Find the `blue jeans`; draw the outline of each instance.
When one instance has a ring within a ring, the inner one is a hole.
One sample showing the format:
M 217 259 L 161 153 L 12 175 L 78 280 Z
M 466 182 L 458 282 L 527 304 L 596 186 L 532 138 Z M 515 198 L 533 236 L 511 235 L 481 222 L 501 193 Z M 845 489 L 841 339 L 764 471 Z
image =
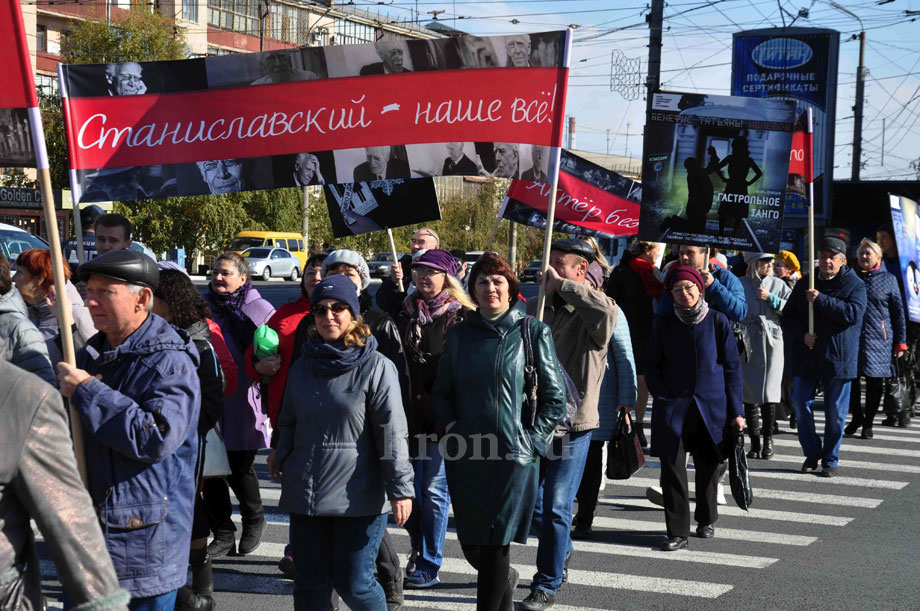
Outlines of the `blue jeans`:
M 822 467 L 837 468 L 839 451 L 843 436 L 844 425 L 849 406 L 851 379 L 831 378 L 824 380 L 824 399 L 825 427 L 823 443 L 816 431 L 812 406 L 814 402 L 816 381 L 800 377 L 793 377 L 792 403 L 798 422 L 798 437 L 806 458 L 818 457 L 822 459 Z
M 386 611 L 386 603 L 383 590 L 374 577 L 375 562 L 387 521 L 387 514 L 362 517 L 312 517 L 291 513 L 290 531 L 295 570 L 294 599 L 294 611 L 328 611 L 332 587 L 353 611 Z
M 129 611 L 173 611 L 175 604 L 177 594 L 177 590 L 172 591 L 161 595 L 139 598 L 132 598 L 128 605 Z
M 412 549 L 417 551 L 416 571 L 424 572 L 433 577 L 437 575 L 442 563 L 442 557 L 448 522 L 450 498 L 448 490 L 443 458 L 436 440 L 426 438 L 419 446 L 419 457 L 413 460 L 415 493 L 412 512 L 406 524 L 406 528 L 409 534 Z
M 550 452 L 553 458 L 541 459 L 540 488 L 537 495 L 531 530 L 538 534 L 537 569 L 531 584 L 531 590 L 542 590 L 549 594 L 554 594 L 562 584 L 562 577 L 565 561 L 572 549 L 570 533 L 573 515 L 573 504 L 582 476 L 590 443 L 591 431 L 569 435 L 553 441 Z

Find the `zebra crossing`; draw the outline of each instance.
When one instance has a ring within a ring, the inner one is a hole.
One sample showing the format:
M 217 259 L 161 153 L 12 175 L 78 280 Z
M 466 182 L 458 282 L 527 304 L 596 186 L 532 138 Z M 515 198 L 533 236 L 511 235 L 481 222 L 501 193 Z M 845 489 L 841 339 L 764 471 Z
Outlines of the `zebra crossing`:
M 795 433 L 781 423 L 782 433 L 775 438 L 776 457 L 769 461 L 750 459 L 755 500 L 751 511 L 740 511 L 729 497 L 729 505 L 721 506 L 714 539 L 703 540 L 691 537 L 689 549 L 670 554 L 657 549 L 665 534 L 663 511 L 645 498 L 645 488 L 658 484 L 659 463 L 653 458 L 629 481 L 607 481 L 600 495 L 591 540 L 575 541 L 568 581 L 557 594 L 558 611 L 623 609 L 745 608 L 735 602 L 764 571 L 776 571 L 785 564 L 802 563 L 810 547 L 830 542 L 875 519 L 886 507 L 887 500 L 908 490 L 915 495 L 920 467 L 920 428 L 892 429 L 876 426 L 874 439 L 845 438 L 840 452 L 840 477 L 824 478 L 798 472 L 803 459 Z M 292 608 L 293 583 L 282 578 L 276 567 L 287 540 L 288 518 L 277 506 L 281 487 L 268 479 L 264 453 L 257 460 L 256 470 L 262 480 L 262 494 L 268 522 L 262 545 L 252 555 L 214 559 L 215 602 L 221 611 L 248 611 Z M 406 591 L 405 609 L 446 609 L 459 611 L 475 609 L 476 571 L 464 560 L 451 519 L 438 586 L 425 590 Z M 524 599 L 535 567 L 537 540 L 533 538 L 525 545 L 512 545 L 512 565 L 522 574 L 515 599 Z M 389 529 L 404 562 L 409 550 L 409 540 L 405 530 L 391 525 Z M 52 598 L 60 586 L 46 580 Z M 823 429 L 822 418 L 816 414 L 819 433 Z M 44 561 L 43 570 L 54 571 L 49 561 Z

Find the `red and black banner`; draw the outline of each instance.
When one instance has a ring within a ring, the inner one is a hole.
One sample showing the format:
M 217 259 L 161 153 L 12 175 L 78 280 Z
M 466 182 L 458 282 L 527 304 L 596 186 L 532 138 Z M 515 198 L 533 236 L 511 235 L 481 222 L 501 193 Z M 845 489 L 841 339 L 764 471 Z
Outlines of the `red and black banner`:
M 61 67 L 61 85 L 76 198 L 81 202 L 229 192 L 268 188 L 414 178 L 456 174 L 520 178 L 525 172 L 548 173 L 548 155 L 544 155 L 542 168 L 530 164 L 532 146 L 560 146 L 566 87 L 566 31 L 497 37 L 473 37 L 379 42 L 375 44 L 316 47 L 175 61 Z
M 36 163 L 34 149 L 30 127 L 30 109 L 37 109 L 38 102 L 31 71 L 31 65 L 19 0 L 0 0 L 0 81 L 3 85 L 0 89 L 0 166 L 13 167 L 34 167 Z
M 636 234 L 639 221 L 639 203 L 641 199 L 641 187 L 639 183 L 591 162 L 566 150 L 562 150 L 554 220 L 554 231 L 601 237 L 627 236 Z M 512 182 L 500 214 L 504 218 L 541 229 L 546 227 L 546 214 L 549 204 L 551 185 L 545 176 L 528 176 Z

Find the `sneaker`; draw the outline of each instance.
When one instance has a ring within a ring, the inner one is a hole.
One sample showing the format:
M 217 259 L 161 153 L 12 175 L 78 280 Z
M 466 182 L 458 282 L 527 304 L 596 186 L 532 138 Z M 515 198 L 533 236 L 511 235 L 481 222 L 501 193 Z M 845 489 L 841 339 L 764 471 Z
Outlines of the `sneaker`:
M 294 570 L 293 555 L 287 554 L 281 558 L 278 563 L 278 568 L 285 579 L 292 580 L 294 579 Z
M 718 505 L 727 505 L 726 497 L 724 493 L 724 485 L 720 483 L 717 487 L 717 496 L 716 500 Z
M 645 496 L 650 502 L 663 508 L 664 504 L 662 489 L 659 487 L 655 486 L 646 488 Z
M 422 571 L 415 571 L 404 580 L 404 589 L 423 589 L 432 587 L 440 583 L 437 575 L 431 575 Z
M 519 608 L 524 611 L 542 611 L 550 608 L 554 605 L 555 599 L 554 595 L 549 594 L 542 590 L 533 590 L 520 604 Z

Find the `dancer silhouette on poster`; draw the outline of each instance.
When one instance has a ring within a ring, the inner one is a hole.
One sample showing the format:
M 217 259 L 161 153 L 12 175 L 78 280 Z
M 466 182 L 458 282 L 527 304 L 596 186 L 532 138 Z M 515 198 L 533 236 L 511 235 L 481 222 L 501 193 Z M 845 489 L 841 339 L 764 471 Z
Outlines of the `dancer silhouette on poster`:
M 695 157 L 688 157 L 683 164 L 687 172 L 687 181 L 688 195 L 686 207 L 687 231 L 693 233 L 705 234 L 706 217 L 712 208 L 713 202 L 714 189 L 709 175 L 719 171 L 719 158 L 714 147 L 710 146 L 707 150 L 709 156 L 709 160 L 706 166 L 702 165 L 699 159 Z
M 719 176 L 725 184 L 724 195 L 748 196 L 748 187 L 757 182 L 763 174 L 761 170 L 750 156 L 747 136 L 738 135 L 732 142 L 732 153 L 722 160 L 719 166 Z M 723 236 L 725 227 L 730 224 L 733 229 L 733 236 L 739 236 L 742 222 L 749 215 L 749 204 L 745 201 L 733 201 L 729 199 L 720 203 L 719 212 L 719 236 Z M 720 170 L 728 165 L 728 179 L 723 175 Z M 747 177 L 752 169 L 755 173 L 754 178 L 749 181 Z

